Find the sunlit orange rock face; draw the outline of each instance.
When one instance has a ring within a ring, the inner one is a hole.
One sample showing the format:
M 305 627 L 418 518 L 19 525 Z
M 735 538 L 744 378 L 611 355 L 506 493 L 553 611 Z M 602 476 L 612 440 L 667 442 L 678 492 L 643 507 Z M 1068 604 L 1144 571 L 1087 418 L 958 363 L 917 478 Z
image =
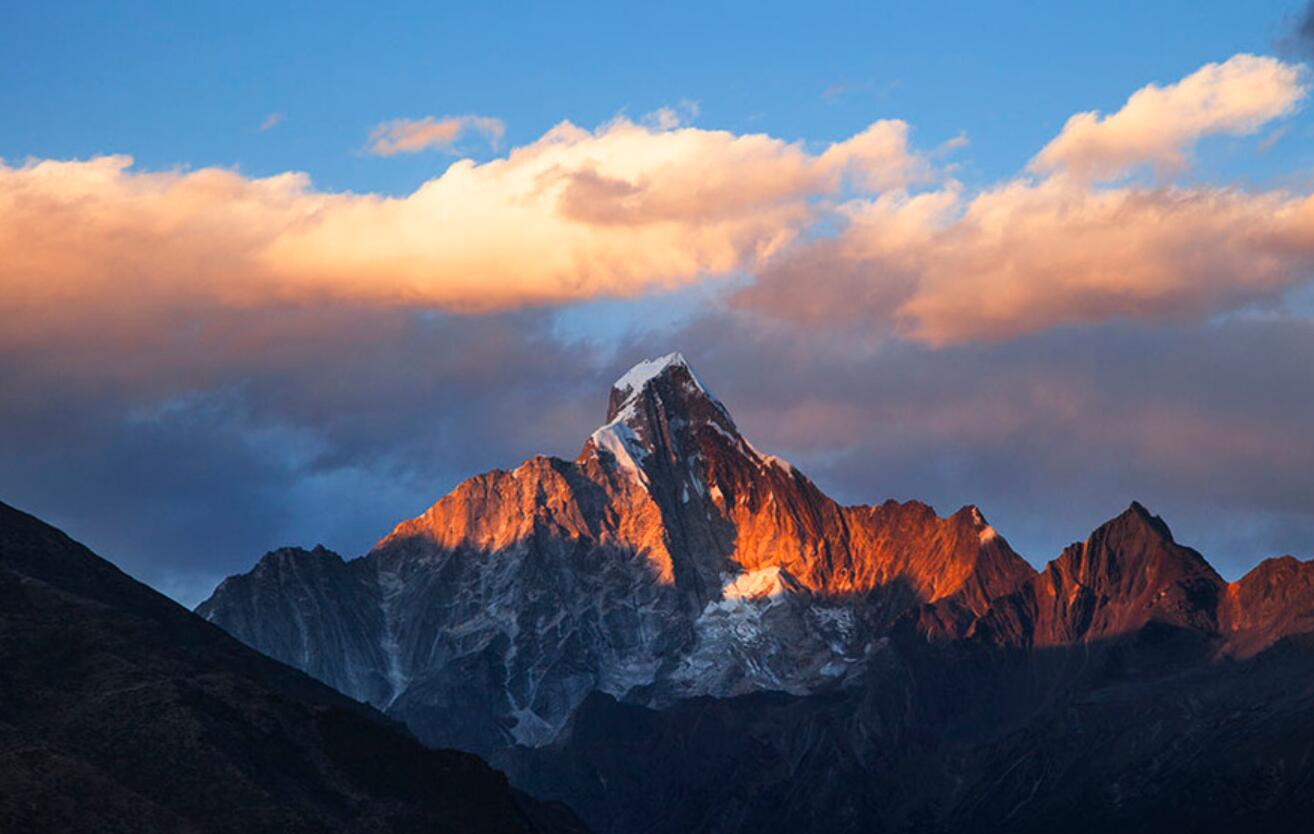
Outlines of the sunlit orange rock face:
M 1134 501 L 1127 511 L 1098 528 L 1084 542 L 1073 544 L 1038 574 L 991 602 L 984 613 L 969 624 L 960 623 L 954 637 L 970 635 L 1008 646 L 1056 647 L 1115 641 L 1153 626 L 1200 639 L 1213 656 L 1249 657 L 1289 636 L 1314 630 L 1314 564 L 1287 557 L 1265 560 L 1239 581 L 1227 583 L 1199 553 L 1176 542 L 1164 521 Z
M 384 554 L 403 541 L 409 545 L 421 540 L 440 550 L 480 552 L 492 555 L 538 536 L 585 544 L 630 549 L 645 555 L 662 581 L 674 582 L 672 559 L 663 534 L 661 512 L 646 491 L 630 479 L 610 473 L 596 458 L 576 463 L 541 456 L 530 459 L 513 471 L 496 470 L 468 479 L 418 517 L 400 524 L 374 550 Z
M 1228 584 L 1221 614 L 1222 624 L 1227 641 L 1226 653 L 1240 657 L 1250 657 L 1284 637 L 1314 631 L 1314 562 L 1302 562 L 1289 555 L 1263 561 L 1238 581 Z
M 536 535 L 597 546 L 613 546 L 643 554 L 661 581 L 673 584 L 694 610 L 720 597 L 728 576 L 778 567 L 810 593 L 825 597 L 887 596 L 891 617 L 916 604 L 952 598 L 972 613 L 983 613 L 989 600 L 1011 590 L 1034 572 L 971 506 L 943 519 L 921 502 L 846 507 L 834 502 L 788 463 L 756 451 L 739 433 L 727 410 L 707 390 L 683 360 L 674 356 L 656 360 L 646 375 L 621 380 L 611 393 L 606 424 L 591 436 L 573 463 L 538 456 L 511 472 L 495 471 L 467 480 L 420 517 L 399 525 L 375 550 L 383 559 L 396 542 L 424 539 L 437 549 L 495 553 Z
M 468 479 L 416 518 L 401 523 L 363 558 L 347 561 L 323 552 L 277 551 L 246 575 L 228 579 L 199 611 L 243 640 L 403 719 L 426 741 L 488 752 L 510 744 L 537 746 L 554 741 L 591 691 L 659 709 L 698 696 L 728 697 L 767 690 L 805 696 L 861 686 L 890 662 L 891 639 L 908 635 L 935 644 L 962 642 L 1023 654 L 1112 643 L 1137 635 L 1175 649 L 1129 656 L 1120 663 L 1157 663 L 1167 655 L 1202 659 L 1252 654 L 1314 624 L 1314 567 L 1291 560 L 1272 560 L 1229 586 L 1196 551 L 1176 543 L 1164 522 L 1136 503 L 1037 572 L 1019 557 L 973 506 L 943 517 L 919 502 L 843 507 L 788 463 L 754 448 L 739 432 L 729 413 L 677 353 L 637 365 L 611 388 L 605 423 L 589 436 L 574 461 L 536 456 L 512 471 L 496 470 Z
M 1137 631 L 1152 622 L 1211 634 L 1217 631 L 1219 602 L 1225 583 L 1198 552 L 1176 544 L 1165 524 L 1135 502 L 1127 511 L 1098 528 L 1085 542 L 1074 544 L 1014 593 L 998 600 L 973 628 L 1004 642 L 1040 646 L 1054 646 L 1098 641 Z
M 675 354 L 638 365 L 611 389 L 605 423 L 588 437 L 575 461 L 536 456 L 512 471 L 497 470 L 468 479 L 417 518 L 402 522 L 364 558 L 333 566 L 334 577 L 289 568 L 286 553 L 245 577 L 230 578 L 200 611 L 245 640 L 405 719 L 429 740 L 486 750 L 489 738 L 538 745 L 554 738 L 583 696 L 595 690 L 653 705 L 701 695 L 729 696 L 764 690 L 804 694 L 856 684 L 892 623 L 916 607 L 934 602 L 946 634 L 962 628 L 1034 573 L 972 507 L 943 518 L 919 502 L 846 507 L 830 499 L 790 464 L 756 450 L 740 434 L 731 416 L 682 358 Z M 461 705 L 469 735 L 452 736 L 446 713 Z M 361 587 L 372 589 L 374 602 L 361 602 Z M 333 602 L 336 587 L 357 589 Z

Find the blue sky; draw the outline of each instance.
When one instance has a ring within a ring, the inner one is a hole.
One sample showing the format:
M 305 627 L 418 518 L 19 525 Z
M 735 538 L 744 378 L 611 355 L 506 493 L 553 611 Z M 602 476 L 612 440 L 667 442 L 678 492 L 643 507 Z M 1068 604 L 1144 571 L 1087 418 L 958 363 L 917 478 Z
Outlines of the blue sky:
M 945 513 L 972 502 L 1036 565 L 1139 498 L 1232 577 L 1276 552 L 1314 556 L 1314 207 L 1313 43 L 1293 36 L 1314 5 L 1286 2 L 468 4 L 21 4 L 6 10 L 0 38 L 0 272 L 0 436 L 0 499 L 41 514 L 189 605 L 272 547 L 320 542 L 352 556 L 469 475 L 541 452 L 571 457 L 603 414 L 608 383 L 639 358 L 682 350 L 760 448 L 786 455 L 843 501 L 923 498 Z M 379 155 L 372 131 L 390 124 L 442 134 L 417 151 Z M 1068 130 L 1070 116 L 1099 112 Z
M 7 11 L 0 49 L 7 56 L 0 80 L 0 107 L 7 116 L 0 134 L 0 158 L 83 158 L 94 154 L 129 153 L 144 167 L 231 165 L 256 176 L 303 169 L 324 189 L 405 193 L 452 161 L 444 152 L 381 160 L 361 154 L 370 127 L 389 118 L 482 112 L 507 122 L 506 145 L 523 145 L 563 118 L 591 128 L 622 112 L 635 116 L 684 100 L 698 102 L 698 126 L 821 142 L 843 139 L 880 117 L 900 117 L 914 125 L 919 143 L 929 147 L 965 132 L 971 143 L 964 176 L 988 181 L 1011 175 L 1079 109 L 1113 110 L 1131 91 L 1151 81 L 1169 82 L 1204 64 L 1241 52 L 1270 53 L 1299 4 L 1275 2 L 950 3 L 390 4 L 368 9 L 355 4 L 191 3 L 20 4 Z M 1264 159 L 1229 166 L 1230 175 L 1276 175 L 1288 170 L 1293 157 L 1311 161 L 1308 114 Z M 284 117 L 272 130 L 258 129 L 271 112 Z

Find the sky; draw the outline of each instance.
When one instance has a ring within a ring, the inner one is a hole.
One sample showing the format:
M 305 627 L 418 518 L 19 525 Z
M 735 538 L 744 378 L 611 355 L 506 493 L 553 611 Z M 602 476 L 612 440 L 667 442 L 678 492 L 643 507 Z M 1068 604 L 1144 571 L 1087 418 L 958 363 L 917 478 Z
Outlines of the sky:
M 923 499 L 945 514 L 972 502 L 1036 566 L 1138 499 L 1232 579 L 1269 555 L 1314 556 L 1314 11 L 1309 2 L 654 4 L 319 5 L 103 3 L 9 8 L 0 38 L 0 499 L 43 517 L 188 606 L 277 546 L 322 544 L 353 556 L 469 476 L 541 453 L 572 457 L 604 415 L 609 383 L 638 360 L 679 349 L 728 406 L 754 445 L 785 456 L 843 502 Z

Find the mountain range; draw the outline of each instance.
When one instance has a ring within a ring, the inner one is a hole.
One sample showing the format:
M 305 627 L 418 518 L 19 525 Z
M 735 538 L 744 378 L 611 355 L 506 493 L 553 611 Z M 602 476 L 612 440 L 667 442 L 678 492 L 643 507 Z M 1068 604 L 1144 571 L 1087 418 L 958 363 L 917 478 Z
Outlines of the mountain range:
M 543 457 L 471 478 L 353 560 L 325 550 L 282 549 L 265 555 L 251 572 L 225 580 L 196 612 L 247 644 L 399 719 L 426 744 L 479 752 L 538 797 L 565 800 L 598 832 L 653 832 L 1031 830 L 1226 830 L 1225 823 L 1281 831 L 1314 809 L 1314 565 L 1288 557 L 1266 560 L 1237 582 L 1225 582 L 1199 553 L 1176 542 L 1164 521 L 1136 503 L 1036 572 L 972 506 L 943 517 L 921 502 L 843 506 L 789 463 L 759 451 L 740 433 L 730 413 L 679 354 L 637 364 L 611 387 L 605 419 L 573 460 Z

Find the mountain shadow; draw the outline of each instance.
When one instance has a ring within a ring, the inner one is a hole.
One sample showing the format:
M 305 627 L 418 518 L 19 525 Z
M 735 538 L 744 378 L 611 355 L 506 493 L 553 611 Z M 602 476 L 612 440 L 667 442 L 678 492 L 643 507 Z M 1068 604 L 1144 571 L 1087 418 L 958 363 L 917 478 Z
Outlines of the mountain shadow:
M 1140 632 L 1085 645 L 1023 650 L 966 642 L 948 646 L 914 642 L 890 653 L 861 689 L 801 697 L 765 692 L 731 699 L 699 698 L 656 711 L 596 694 L 585 700 L 562 736 L 549 746 L 517 749 L 497 760 L 518 784 L 538 796 L 567 799 L 599 833 L 773 834 L 791 832 L 1289 832 L 1308 831 L 1314 800 L 1314 637 L 1288 638 L 1252 659 L 1191 666 L 1175 661 L 1183 648 L 1201 650 L 1199 634 L 1156 624 Z M 1155 669 L 1155 657 L 1174 661 Z

